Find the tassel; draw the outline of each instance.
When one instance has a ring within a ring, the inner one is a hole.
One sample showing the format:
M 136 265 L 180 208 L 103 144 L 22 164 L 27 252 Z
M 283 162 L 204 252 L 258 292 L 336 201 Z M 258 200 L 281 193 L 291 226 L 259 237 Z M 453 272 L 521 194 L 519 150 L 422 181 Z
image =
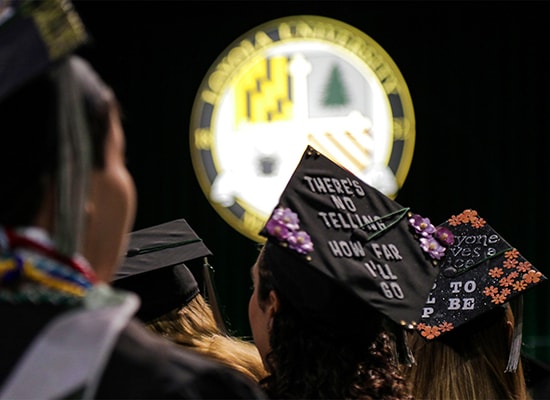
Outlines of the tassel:
M 396 324 L 386 319 L 383 323 L 384 328 L 390 333 L 392 334 L 395 340 L 394 358 L 399 364 L 404 365 L 410 368 L 417 363 L 412 352 L 409 346 L 408 347 L 407 333 L 404 327 Z
M 403 364 L 410 368 L 417 363 L 412 352 L 408 345 L 407 334 L 404 329 L 397 328 L 395 333 L 398 359 L 400 364 Z
M 509 356 L 508 361 L 506 368 L 504 372 L 507 373 L 516 373 L 519 362 L 521 351 L 522 340 L 523 320 L 523 296 L 518 296 L 510 301 L 510 305 L 512 312 L 514 316 L 514 328 L 511 343 Z
M 207 258 L 205 256 L 203 267 L 203 275 L 205 287 L 205 291 L 206 297 L 212 309 L 214 316 L 216 322 L 218 327 L 222 333 L 227 334 L 227 329 L 219 305 L 217 298 L 217 293 L 214 286 L 213 275 L 214 269 L 208 262 Z

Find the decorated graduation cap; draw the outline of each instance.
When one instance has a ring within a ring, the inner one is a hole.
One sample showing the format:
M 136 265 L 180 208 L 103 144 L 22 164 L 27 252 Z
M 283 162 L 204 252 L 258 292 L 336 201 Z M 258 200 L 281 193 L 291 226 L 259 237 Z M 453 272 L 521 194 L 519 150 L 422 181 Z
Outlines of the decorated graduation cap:
M 439 274 L 429 295 L 417 329 L 426 340 L 433 340 L 466 325 L 493 310 L 510 302 L 514 302 L 516 324 L 508 370 L 515 370 L 519 353 L 518 350 L 521 340 L 521 300 L 523 293 L 548 279 L 487 223 L 475 210 L 467 209 L 457 215 L 453 215 L 440 226 L 450 233 L 449 241 L 451 244 L 441 262 Z
M 367 184 L 313 148 L 308 146 L 282 194 L 277 205 L 260 233 L 267 238 L 262 255 L 272 272 L 277 291 L 307 319 L 313 319 L 342 332 L 350 332 L 360 320 L 368 321 L 377 316 L 386 321 L 394 321 L 393 327 L 410 329 L 415 326 L 437 273 L 438 260 L 444 252 L 444 245 L 432 246 L 423 243 L 419 231 L 410 221 L 415 216 L 411 211 Z
M 195 297 L 200 292 L 198 283 L 192 272 L 184 263 L 213 255 L 201 239 L 189 225 L 184 218 L 172 221 L 130 233 L 128 249 L 122 264 L 116 273 L 112 283 L 116 287 L 137 293 L 141 299 L 141 306 L 137 314 L 138 318 L 146 322 L 150 321 L 178 307 L 185 305 Z
M 46 70 L 51 64 L 74 51 L 89 39 L 84 27 L 70 0 L 1 0 L 0 8 L 0 100 L 23 84 Z

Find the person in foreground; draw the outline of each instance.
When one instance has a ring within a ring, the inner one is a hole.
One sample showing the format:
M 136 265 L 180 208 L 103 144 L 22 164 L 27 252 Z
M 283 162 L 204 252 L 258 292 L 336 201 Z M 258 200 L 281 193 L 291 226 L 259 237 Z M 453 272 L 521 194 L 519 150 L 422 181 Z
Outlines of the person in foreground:
M 150 330 L 186 348 L 202 354 L 237 370 L 257 382 L 266 375 L 259 353 L 255 345 L 249 341 L 229 334 L 219 308 L 216 294 L 210 274 L 212 269 L 207 260 L 211 252 L 183 218 L 135 231 L 130 234 L 128 251 L 112 282 L 113 286 L 136 293 L 141 298 L 141 304 L 136 316 L 142 320 Z M 199 288 L 199 284 L 191 269 L 202 279 L 204 297 Z M 202 257 L 204 261 L 202 265 L 198 261 Z
M 404 331 L 414 328 L 437 272 L 436 263 L 445 250 L 445 242 L 439 232 L 431 238 L 436 244 L 424 245 L 415 224 L 410 223 L 408 219 L 421 217 L 382 194 L 331 161 L 312 147 L 308 147 L 261 233 L 267 238 L 251 271 L 254 288 L 249 304 L 249 318 L 254 341 L 259 350 L 269 375 L 261 383 L 269 398 L 382 399 L 411 399 L 412 395 L 403 374 L 403 370 L 411 361 Z
M 453 216 L 440 226 L 449 230 L 454 242 L 441 265 L 440 273 L 428 298 L 416 332 L 410 335 L 410 345 L 417 362 L 410 370 L 408 378 L 416 398 L 437 400 L 494 399 L 524 400 L 530 398 L 525 379 L 521 353 L 523 294 L 547 279 L 513 247 L 504 240 L 475 210 L 468 209 Z M 427 222 L 428 229 L 437 229 Z
M 86 39 L 86 32 L 69 1 L 46 0 L 2 2 L 0 13 L 0 121 L 3 153 L 0 163 L 4 175 L 0 200 L 0 312 L 3 322 L 0 349 L 0 399 L 111 398 L 264 398 L 257 386 L 234 371 L 180 348 L 153 334 L 132 317 L 138 306 L 137 296 L 111 288 L 108 284 L 126 247 L 126 235 L 132 225 L 136 206 L 134 184 L 124 164 L 124 137 L 115 96 L 86 61 L 73 54 Z

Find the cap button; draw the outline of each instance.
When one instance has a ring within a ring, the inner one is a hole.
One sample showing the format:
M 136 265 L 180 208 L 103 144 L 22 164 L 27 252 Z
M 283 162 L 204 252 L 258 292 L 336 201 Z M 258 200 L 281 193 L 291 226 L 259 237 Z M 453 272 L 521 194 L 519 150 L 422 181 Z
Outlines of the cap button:
M 128 257 L 132 257 L 138 255 L 140 253 L 140 249 L 138 248 L 130 248 L 132 249 L 128 249 L 126 255 Z

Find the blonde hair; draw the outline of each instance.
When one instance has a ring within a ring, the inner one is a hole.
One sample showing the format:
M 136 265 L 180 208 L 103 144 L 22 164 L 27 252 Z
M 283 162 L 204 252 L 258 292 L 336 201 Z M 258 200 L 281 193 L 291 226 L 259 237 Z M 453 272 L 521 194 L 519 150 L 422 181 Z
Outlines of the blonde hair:
M 408 377 L 415 398 L 437 400 L 483 400 L 494 399 L 525 400 L 530 398 L 526 387 L 521 360 L 515 373 L 505 373 L 510 347 L 510 327 L 513 326 L 514 316 L 509 306 L 505 311 L 497 310 L 498 315 L 489 317 L 491 321 L 484 325 L 474 327 L 468 332 L 456 332 L 446 340 L 438 339 L 428 342 L 415 332 L 410 336 L 409 344 L 417 363 L 409 370 Z
M 260 355 L 254 344 L 238 337 L 231 336 L 222 332 L 216 323 L 212 310 L 203 297 L 199 294 L 188 303 L 180 308 L 171 311 L 151 321 L 146 324 L 149 329 L 180 345 L 184 346 L 235 369 L 256 381 L 263 379 L 266 375 Z

